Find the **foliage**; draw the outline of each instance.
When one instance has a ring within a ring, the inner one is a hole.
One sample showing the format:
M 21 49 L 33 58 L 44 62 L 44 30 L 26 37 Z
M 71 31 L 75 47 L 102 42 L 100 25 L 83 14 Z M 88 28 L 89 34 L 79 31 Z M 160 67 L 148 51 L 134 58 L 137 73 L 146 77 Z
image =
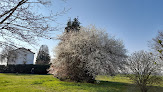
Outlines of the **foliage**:
M 139 90 L 132 84 L 127 84 L 130 83 L 128 79 L 125 77 L 120 76 L 108 77 L 104 78 L 107 80 L 102 81 L 103 79 L 103 77 L 98 76 L 98 80 L 101 80 L 100 83 L 96 84 L 84 83 L 80 83 L 70 82 L 60 81 L 56 78 L 55 78 L 51 75 L 47 75 L 23 74 L 14 74 L 0 73 L 0 91 L 3 92 L 46 92 L 68 92 L 139 92 Z M 151 87 L 153 89 L 149 91 L 151 92 L 163 92 L 163 82 L 162 85 L 159 86 L 159 85 Z M 125 83 L 123 81 L 124 79 Z
M 49 50 L 47 45 L 42 45 L 39 50 L 38 55 L 37 53 L 36 64 L 42 65 L 45 65 L 50 63 L 50 59 Z
M 127 59 L 128 63 L 129 73 L 130 73 L 132 74 L 127 76 L 132 80 L 133 80 L 134 83 L 137 84 L 141 91 L 142 92 L 147 92 L 148 88 L 147 86 L 152 85 L 150 84 L 160 83 L 162 80 L 163 79 L 156 75 L 160 74 L 161 66 L 159 63 L 160 63 L 158 58 L 153 55 L 153 54 L 143 51 L 139 51 L 134 53 Z
M 63 11 L 58 12 L 54 14 L 50 8 L 52 0 L 0 0 L 0 33 L 1 37 L 0 46 L 19 46 L 20 44 L 21 43 L 28 43 L 31 45 L 35 44 L 36 45 L 38 39 L 41 38 L 51 39 L 52 38 L 50 34 L 54 33 L 52 32 L 58 29 L 57 28 L 49 24 L 52 23 L 56 23 L 56 17 L 61 15 L 65 13 L 66 12 L 65 8 Z M 46 14 L 42 12 L 38 12 L 39 10 L 40 9 L 46 9 Z
M 34 74 L 47 74 L 48 73 L 47 70 L 49 67 L 49 65 L 11 65 L 3 66 L 5 65 L 0 65 L 0 73 L 26 73 L 30 74 L 33 67 L 34 69 L 33 73 L 34 71 Z
M 123 68 L 124 61 L 123 61 L 126 57 L 126 49 L 124 49 L 124 45 L 123 45 L 122 41 L 118 40 L 113 37 L 109 35 L 105 32 L 95 28 L 96 27 L 92 26 L 87 28 L 82 28 L 78 31 L 72 31 L 63 33 L 58 39 L 61 40 L 60 42 L 54 51 L 55 53 L 55 57 L 56 57 L 52 62 L 52 64 L 49 70 L 51 74 L 61 79 L 68 79 L 76 81 L 85 81 L 89 82 L 89 80 L 93 79 L 93 81 L 97 74 L 98 75 L 113 75 L 118 72 L 121 68 Z

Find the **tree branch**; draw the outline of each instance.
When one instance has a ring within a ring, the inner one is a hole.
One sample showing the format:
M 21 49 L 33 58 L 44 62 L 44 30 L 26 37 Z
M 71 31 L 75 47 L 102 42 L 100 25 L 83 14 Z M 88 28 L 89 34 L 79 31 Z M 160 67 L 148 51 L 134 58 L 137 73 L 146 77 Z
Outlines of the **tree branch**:
M 9 15 L 5 17 L 0 23 L 0 24 L 3 24 L 5 20 L 6 21 L 11 16 L 19 6 L 21 6 L 22 4 L 26 3 L 28 0 L 23 0 L 21 1 L 17 4 L 18 5 L 1 15 L 0 15 L 0 18 L 9 13 L 10 13 Z M 11 12 L 11 13 L 10 12 Z

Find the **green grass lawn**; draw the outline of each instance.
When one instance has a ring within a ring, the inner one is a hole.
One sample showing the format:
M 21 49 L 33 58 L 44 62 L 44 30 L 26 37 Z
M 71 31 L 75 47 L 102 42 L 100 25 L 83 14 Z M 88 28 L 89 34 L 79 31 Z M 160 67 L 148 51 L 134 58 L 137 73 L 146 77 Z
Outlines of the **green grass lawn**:
M 10 74 L 0 73 L 0 92 L 139 92 L 138 88 L 133 85 L 131 81 L 127 78 L 123 76 L 119 76 L 109 77 L 103 76 L 99 76 L 95 79 L 100 80 L 100 81 L 101 82 L 93 84 L 89 83 L 81 83 L 69 82 L 61 81 L 51 75 L 41 75 L 23 74 L 17 74 L 19 75 L 14 74 Z M 163 92 L 163 82 L 161 85 L 153 86 L 149 92 Z

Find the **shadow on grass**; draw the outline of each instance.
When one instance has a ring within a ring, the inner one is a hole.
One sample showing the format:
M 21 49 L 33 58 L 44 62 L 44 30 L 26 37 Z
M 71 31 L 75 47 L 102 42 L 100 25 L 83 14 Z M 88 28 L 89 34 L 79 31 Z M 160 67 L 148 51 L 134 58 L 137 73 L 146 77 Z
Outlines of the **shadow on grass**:
M 77 87 L 78 85 L 79 89 L 85 89 L 87 90 L 90 89 L 91 91 L 98 92 L 140 92 L 139 88 L 134 84 L 133 84 L 118 82 L 104 81 L 100 81 L 100 83 L 90 84 L 92 83 L 71 83 L 65 82 L 67 83 L 61 83 L 61 85 L 70 87 L 71 85 L 71 87 L 75 86 L 74 87 L 76 86 Z M 163 92 L 163 87 L 157 86 L 150 86 L 148 92 Z

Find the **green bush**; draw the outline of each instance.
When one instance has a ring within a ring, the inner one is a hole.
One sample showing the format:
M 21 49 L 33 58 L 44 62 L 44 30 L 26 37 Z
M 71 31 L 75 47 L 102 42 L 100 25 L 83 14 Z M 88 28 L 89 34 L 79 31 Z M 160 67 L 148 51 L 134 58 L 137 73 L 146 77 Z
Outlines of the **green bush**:
M 0 73 L 25 73 L 29 74 L 33 72 L 31 72 L 32 68 L 34 68 L 33 73 L 36 74 L 47 74 L 48 73 L 47 69 L 49 68 L 49 65 L 34 65 L 30 64 L 32 65 L 10 65 L 4 66 L 6 65 L 0 65 Z

